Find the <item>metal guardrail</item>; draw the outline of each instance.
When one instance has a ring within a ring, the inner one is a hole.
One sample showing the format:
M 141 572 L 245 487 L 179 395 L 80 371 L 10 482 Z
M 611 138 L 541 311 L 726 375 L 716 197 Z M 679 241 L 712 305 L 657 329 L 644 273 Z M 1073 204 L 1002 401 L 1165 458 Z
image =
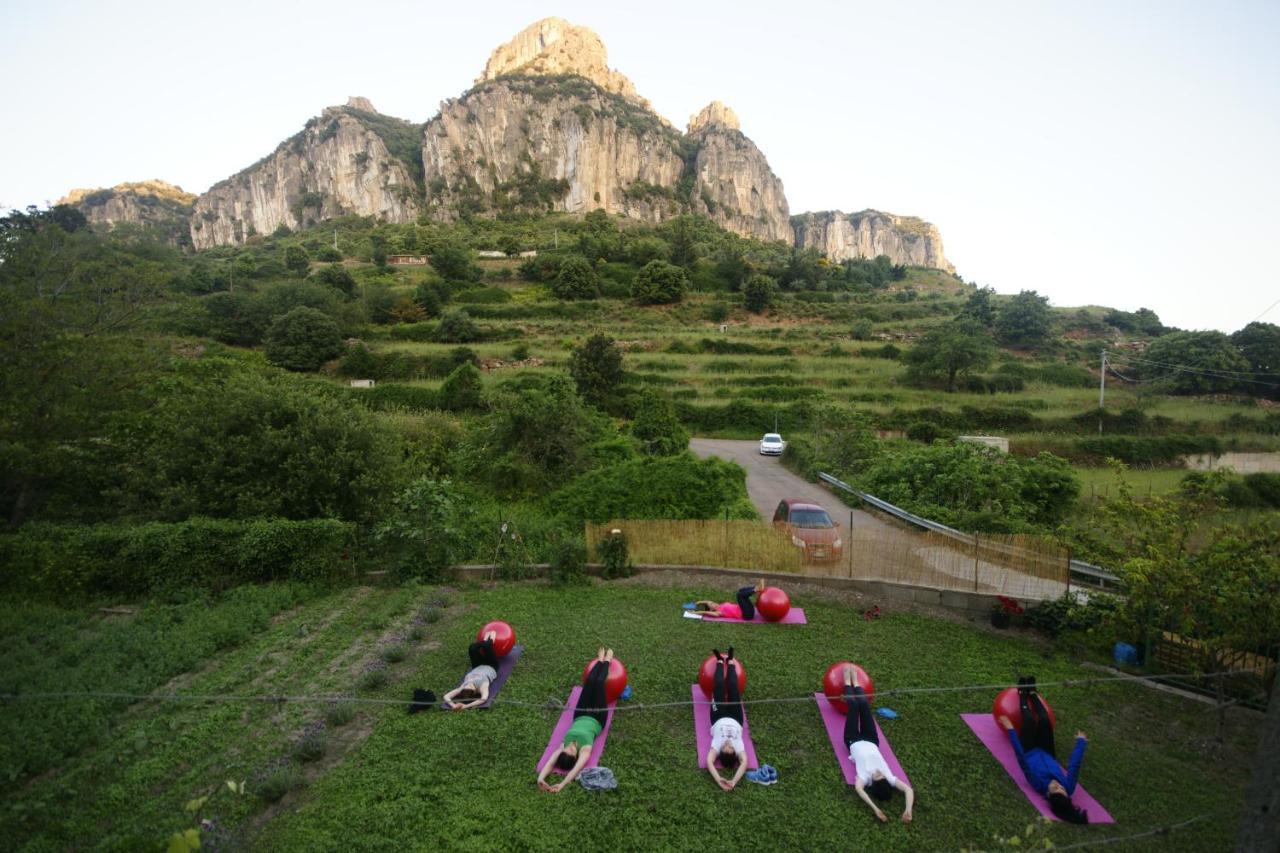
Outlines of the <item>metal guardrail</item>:
M 973 536 L 935 521 L 918 516 L 877 497 L 856 489 L 833 476 L 820 471 L 818 475 L 823 482 L 855 496 L 865 503 L 915 526 L 937 533 L 967 544 L 972 544 Z M 1068 562 L 1072 579 L 1100 588 L 1114 587 L 1119 584 L 1119 577 L 1103 568 L 1071 558 Z M 999 545 L 999 549 L 1016 556 L 1019 550 L 1015 546 Z

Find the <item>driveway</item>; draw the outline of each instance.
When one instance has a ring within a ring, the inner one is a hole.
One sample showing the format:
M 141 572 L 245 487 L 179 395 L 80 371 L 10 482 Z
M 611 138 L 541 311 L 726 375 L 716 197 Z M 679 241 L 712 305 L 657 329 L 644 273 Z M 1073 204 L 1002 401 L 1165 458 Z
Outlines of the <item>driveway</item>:
M 689 448 L 699 457 L 715 456 L 738 463 L 748 472 L 746 484 L 748 495 L 764 520 L 770 520 L 780 501 L 785 498 L 796 498 L 824 506 L 835 520 L 843 524 L 849 524 L 849 513 L 852 512 L 852 525 L 854 530 L 900 531 L 882 520 L 864 511 L 845 507 L 839 498 L 825 487 L 808 481 L 784 467 L 777 457 L 759 455 L 757 441 L 726 440 L 693 438 Z

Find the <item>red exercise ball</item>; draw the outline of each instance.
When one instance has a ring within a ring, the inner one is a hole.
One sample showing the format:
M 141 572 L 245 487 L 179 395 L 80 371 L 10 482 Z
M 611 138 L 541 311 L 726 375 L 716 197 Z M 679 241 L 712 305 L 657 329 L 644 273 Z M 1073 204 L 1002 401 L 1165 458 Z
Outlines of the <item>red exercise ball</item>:
M 791 605 L 788 594 L 782 589 L 775 587 L 766 587 L 758 596 L 756 607 L 766 621 L 771 622 L 777 622 L 786 617 Z
M 848 714 L 848 703 L 843 699 L 844 687 L 844 670 L 846 666 L 852 665 L 857 675 L 858 684 L 863 688 L 869 702 L 873 701 L 875 692 L 874 682 L 860 666 L 847 661 L 840 661 L 830 666 L 823 675 L 822 686 L 823 692 L 834 707 L 842 714 Z
M 508 623 L 498 620 L 487 622 L 477 634 L 477 641 L 483 641 L 485 634 L 491 631 L 495 632 L 496 636 L 494 640 L 494 651 L 497 656 L 503 657 L 509 654 L 514 647 L 516 639 L 514 630 Z
M 1000 716 L 1008 716 L 1016 731 L 1020 730 L 1022 719 L 1020 700 L 1016 687 L 1010 687 L 1001 691 L 995 698 L 992 705 L 992 713 L 997 725 L 1001 725 Z M 1056 726 L 1056 718 L 1052 708 L 1042 695 L 1040 699 L 1048 713 L 1050 722 Z
M 698 676 L 698 682 L 706 698 L 712 699 L 714 691 L 714 681 L 718 659 L 712 654 L 704 660 L 700 668 Z M 745 693 L 746 677 L 744 668 L 741 662 L 735 658 L 733 662 L 736 670 L 740 694 Z
M 608 702 L 617 702 L 628 682 L 628 676 L 625 667 L 620 660 L 614 658 L 610 663 L 609 673 L 606 679 L 606 698 Z M 597 660 L 593 657 L 585 666 L 582 675 L 582 679 L 584 683 Z

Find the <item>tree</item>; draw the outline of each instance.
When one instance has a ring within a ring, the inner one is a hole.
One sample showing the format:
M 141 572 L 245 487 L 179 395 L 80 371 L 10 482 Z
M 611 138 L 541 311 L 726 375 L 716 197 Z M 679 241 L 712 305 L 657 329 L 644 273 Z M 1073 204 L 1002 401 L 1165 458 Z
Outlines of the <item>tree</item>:
M 631 426 L 631 435 L 640 442 L 645 454 L 655 456 L 669 456 L 684 452 L 688 446 L 690 436 L 679 420 L 671 401 L 653 389 L 645 388 L 640 394 L 635 416 Z
M 481 278 L 482 272 L 477 264 L 472 260 L 471 251 L 464 247 L 450 244 L 446 244 L 437 248 L 430 256 L 431 266 L 447 281 L 455 281 L 464 282 L 477 281 Z
M 340 354 L 342 350 L 342 339 L 336 323 L 327 315 L 313 308 L 300 306 L 275 319 L 268 329 L 264 340 L 266 360 L 275 365 L 293 371 L 314 371 L 324 363 Z
M 645 265 L 637 275 L 632 287 L 632 296 L 641 304 L 670 304 L 680 302 L 688 286 L 688 279 L 685 270 L 678 266 L 659 260 L 654 260 Z
M 1225 334 L 1215 331 L 1169 333 L 1154 340 L 1143 355 L 1137 372 L 1145 379 L 1158 379 L 1157 385 L 1168 394 L 1230 393 L 1249 386 L 1250 363 Z
M 990 329 L 994 327 L 996 320 L 996 311 L 991 301 L 994 291 L 991 287 L 983 287 L 975 290 L 969 297 L 957 316 L 961 319 L 971 320 L 986 329 Z
M 740 290 L 750 272 L 750 268 L 745 261 L 742 250 L 735 246 L 731 246 L 721 251 L 720 259 L 716 262 L 715 271 L 716 276 L 724 281 L 729 290 L 735 292 Z
M 309 269 L 310 262 L 310 258 L 305 249 L 299 246 L 290 246 L 285 249 L 284 257 L 285 265 L 288 270 L 299 276 L 305 276 Z
M 464 309 L 450 309 L 442 315 L 433 336 L 434 341 L 448 343 L 466 343 L 480 341 L 483 336 L 480 329 L 472 320 L 470 316 Z
M 386 239 L 384 235 L 375 231 L 369 238 L 371 247 L 370 257 L 375 266 L 381 269 L 385 269 L 387 262 L 387 256 Z
M 762 313 L 773 305 L 777 295 L 777 285 L 773 279 L 763 274 L 754 274 L 747 279 L 743 287 L 744 301 L 748 311 L 758 314 Z
M 936 378 L 945 378 L 947 392 L 955 392 L 957 377 L 965 375 L 971 371 L 984 369 L 994 356 L 995 348 L 985 330 L 974 321 L 953 321 L 927 333 L 903 358 L 908 363 L 907 380 L 914 383 L 927 382 Z
M 437 580 L 460 559 L 464 556 L 466 523 L 469 519 L 468 503 L 449 479 L 422 478 L 413 482 L 396 497 L 392 516 L 379 524 L 375 531 L 376 540 L 388 547 L 395 572 L 401 576 Z
M 1255 381 L 1247 384 L 1249 393 L 1261 396 L 1280 397 L 1280 325 L 1254 321 L 1231 335 L 1231 341 L 1247 361 Z
M 451 372 L 442 384 L 440 391 L 441 407 L 447 410 L 457 412 L 479 410 L 482 404 L 482 379 L 480 370 L 469 361 L 461 364 Z
M 557 298 L 566 300 L 579 299 L 593 299 L 599 295 L 599 279 L 592 264 L 577 254 L 568 256 L 561 262 L 559 272 L 550 285 L 552 292 Z
M 413 299 L 429 317 L 439 316 L 444 305 L 448 303 L 451 296 L 448 286 L 441 280 L 433 278 L 420 283 L 415 290 Z
M 354 296 L 356 289 L 356 282 L 349 272 L 340 264 L 333 263 L 317 271 L 312 277 L 315 281 L 335 288 L 348 297 Z
M 594 403 L 600 403 L 615 394 L 625 378 L 622 354 L 611 337 L 596 333 L 581 346 L 574 348 L 570 356 L 568 368 L 579 394 L 585 399 Z
M 628 258 L 632 263 L 642 266 L 653 260 L 669 260 L 671 252 L 669 245 L 664 240 L 654 237 L 644 237 L 631 242 L 627 252 Z
M 1004 344 L 1016 346 L 1032 346 L 1045 343 L 1052 326 L 1052 320 L 1048 304 L 1048 298 L 1041 296 L 1035 291 L 1022 291 L 1003 305 L 997 313 L 995 328 L 998 339 Z
M 677 217 L 669 221 L 667 229 L 671 263 L 684 268 L 690 268 L 696 259 L 696 254 L 694 240 L 694 226 L 690 217 L 686 215 Z

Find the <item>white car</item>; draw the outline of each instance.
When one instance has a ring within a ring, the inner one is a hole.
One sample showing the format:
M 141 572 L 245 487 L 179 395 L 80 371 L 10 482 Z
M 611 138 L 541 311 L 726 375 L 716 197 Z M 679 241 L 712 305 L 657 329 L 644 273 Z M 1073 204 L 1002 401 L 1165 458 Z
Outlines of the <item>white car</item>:
M 786 443 L 778 433 L 769 433 L 764 435 L 759 445 L 759 453 L 763 455 L 781 455 L 786 447 Z

